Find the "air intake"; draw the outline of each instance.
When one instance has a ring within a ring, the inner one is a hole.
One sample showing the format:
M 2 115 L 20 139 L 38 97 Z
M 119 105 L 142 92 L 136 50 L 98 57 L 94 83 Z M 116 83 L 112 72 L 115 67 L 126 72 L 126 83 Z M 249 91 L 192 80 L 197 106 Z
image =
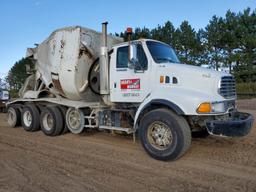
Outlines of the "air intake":
M 219 90 L 219 94 L 225 98 L 227 99 L 236 97 L 236 95 L 235 80 L 233 76 L 223 76 L 221 79 Z

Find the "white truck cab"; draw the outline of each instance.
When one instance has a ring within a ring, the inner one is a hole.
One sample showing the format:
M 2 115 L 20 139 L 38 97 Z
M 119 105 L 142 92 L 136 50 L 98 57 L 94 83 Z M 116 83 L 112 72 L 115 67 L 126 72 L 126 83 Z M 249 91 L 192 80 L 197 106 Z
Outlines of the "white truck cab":
M 138 53 L 134 54 L 132 56 L 133 63 L 129 63 L 128 58 L 128 43 L 121 44 L 113 48 L 113 52 L 110 57 L 110 98 L 111 102 L 125 102 L 140 103 L 141 108 L 142 106 L 151 100 L 155 99 L 168 101 L 176 104 L 185 115 L 212 114 L 225 114 L 235 109 L 236 92 L 235 89 L 235 81 L 232 75 L 191 65 L 181 64 L 175 53 L 175 51 L 168 45 L 158 41 L 146 39 L 144 39 L 132 42 L 131 50 Z M 201 111 L 199 114 L 198 107 L 203 103 L 207 103 L 211 103 L 211 111 Z
M 2 112 L 6 112 L 6 103 L 8 102 L 10 98 L 9 91 L 0 89 L 0 111 Z
M 250 114 L 238 112 L 236 108 L 236 97 L 235 80 L 232 75 L 225 73 L 181 63 L 172 47 L 162 42 L 149 39 L 143 39 L 121 43 L 120 39 L 107 35 L 106 23 L 103 23 L 103 29 L 102 34 L 89 29 L 78 27 L 72 27 L 60 29 L 54 32 L 50 37 L 37 47 L 29 50 L 27 56 L 35 61 L 35 73 L 28 78 L 20 92 L 20 98 L 8 103 L 8 122 L 13 128 L 21 123 L 25 131 L 35 131 L 41 129 L 47 136 L 56 136 L 69 131 L 78 135 L 86 129 L 113 130 L 121 131 L 131 134 L 138 132 L 138 136 L 146 152 L 155 159 L 164 160 L 174 160 L 182 156 L 188 149 L 191 143 L 191 133 L 197 131 L 205 131 L 212 135 L 229 137 L 244 136 L 248 134 L 253 124 L 253 118 Z

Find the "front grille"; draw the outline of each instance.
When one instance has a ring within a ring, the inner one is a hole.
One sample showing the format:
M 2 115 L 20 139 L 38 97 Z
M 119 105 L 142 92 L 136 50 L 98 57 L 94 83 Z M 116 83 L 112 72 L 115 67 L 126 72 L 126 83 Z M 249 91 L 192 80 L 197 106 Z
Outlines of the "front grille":
M 221 79 L 219 90 L 219 94 L 225 98 L 231 98 L 236 97 L 236 95 L 235 80 L 233 76 L 223 76 Z

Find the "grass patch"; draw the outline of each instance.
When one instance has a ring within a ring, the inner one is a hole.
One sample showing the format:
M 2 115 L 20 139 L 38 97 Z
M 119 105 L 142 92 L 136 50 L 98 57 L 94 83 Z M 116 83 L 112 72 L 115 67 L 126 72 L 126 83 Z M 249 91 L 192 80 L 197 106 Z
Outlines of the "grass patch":
M 245 99 L 256 98 L 256 83 L 252 82 L 247 82 L 249 83 L 237 83 L 236 86 L 237 93 L 238 97 L 238 99 Z

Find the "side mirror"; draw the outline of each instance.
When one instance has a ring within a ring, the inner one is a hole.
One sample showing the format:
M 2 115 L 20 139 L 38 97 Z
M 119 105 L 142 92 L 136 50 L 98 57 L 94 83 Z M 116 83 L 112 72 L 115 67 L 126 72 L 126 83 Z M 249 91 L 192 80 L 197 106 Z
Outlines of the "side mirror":
M 129 58 L 128 68 L 131 69 L 135 69 L 135 65 L 136 66 L 138 62 L 137 53 L 137 44 L 133 43 L 129 45 L 129 56 L 128 60 Z

